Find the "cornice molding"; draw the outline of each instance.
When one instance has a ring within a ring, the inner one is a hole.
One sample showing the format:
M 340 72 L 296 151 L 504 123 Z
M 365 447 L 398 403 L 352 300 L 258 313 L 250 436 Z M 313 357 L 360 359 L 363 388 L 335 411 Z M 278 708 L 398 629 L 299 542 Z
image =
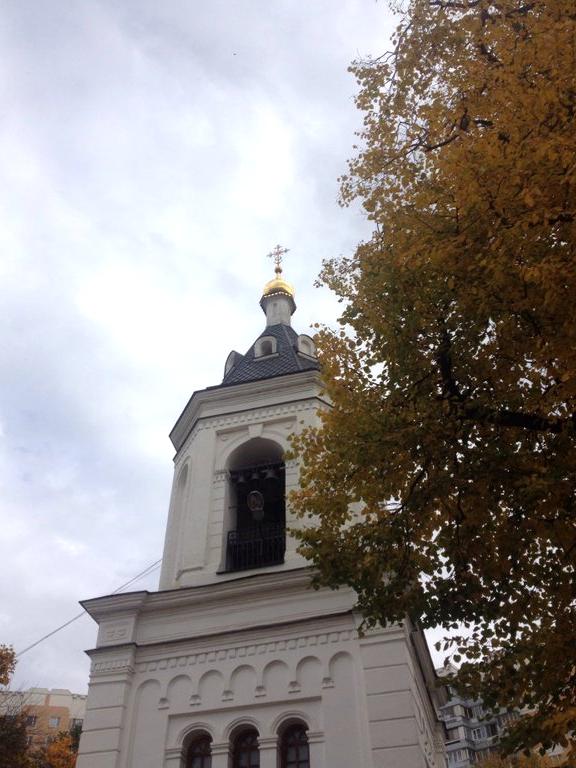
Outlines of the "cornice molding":
M 239 600 L 245 604 L 252 600 L 260 600 L 276 596 L 288 597 L 309 589 L 313 570 L 307 566 L 291 570 L 276 570 L 233 579 L 228 579 L 203 585 L 158 592 L 148 593 L 146 600 L 143 604 L 140 612 L 144 614 L 149 612 L 186 609 L 202 605 L 213 608 L 230 603 L 236 604 Z
M 240 427 L 248 427 L 253 424 L 259 424 L 266 421 L 268 426 L 273 426 L 297 414 L 312 410 L 316 411 L 322 406 L 322 402 L 315 396 L 307 396 L 306 398 L 276 405 L 262 405 L 232 413 L 198 418 L 182 443 L 174 460 L 176 468 L 187 459 L 187 448 L 200 432 L 208 430 L 216 432 L 221 440 L 226 440 L 228 432 L 233 432 Z
M 121 616 L 131 616 L 155 612 L 159 610 L 176 612 L 202 605 L 214 608 L 227 603 L 247 602 L 251 599 L 260 599 L 280 594 L 285 598 L 309 588 L 313 569 L 307 566 L 291 570 L 273 571 L 214 582 L 208 584 L 154 592 L 144 591 L 108 595 L 83 601 L 80 603 L 93 619 L 99 623 L 106 618 L 117 618 Z
M 225 387 L 216 387 L 194 392 L 170 433 L 170 438 L 178 453 L 182 448 L 205 408 L 210 405 L 217 405 L 234 413 L 243 403 L 245 408 L 251 410 L 251 405 L 256 408 L 263 395 L 270 397 L 280 397 L 284 400 L 296 400 L 309 399 L 319 396 L 322 386 L 319 371 L 312 370 Z M 267 407 L 275 404 L 268 402 Z
M 139 592 L 121 593 L 80 601 L 81 605 L 91 617 L 98 623 L 105 618 L 113 616 L 118 619 L 121 614 L 128 617 L 138 613 L 150 593 L 147 591 L 137 591 Z

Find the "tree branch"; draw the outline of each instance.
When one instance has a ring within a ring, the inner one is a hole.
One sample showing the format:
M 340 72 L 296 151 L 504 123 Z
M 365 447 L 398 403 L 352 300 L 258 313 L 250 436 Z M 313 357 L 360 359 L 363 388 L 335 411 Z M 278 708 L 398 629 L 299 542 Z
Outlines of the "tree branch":
M 567 419 L 553 418 L 531 413 L 527 413 L 505 409 L 495 409 L 479 404 L 470 403 L 462 405 L 460 411 L 462 418 L 496 426 L 521 428 L 534 431 L 541 431 L 558 434 L 567 429 L 574 428 L 575 424 L 574 416 Z
M 576 426 L 576 413 L 567 418 L 551 417 L 536 414 L 491 407 L 465 398 L 454 375 L 451 352 L 452 344 L 448 330 L 444 327 L 444 320 L 439 320 L 442 327 L 441 334 L 441 339 L 436 356 L 442 390 L 442 399 L 450 401 L 456 409 L 457 414 L 461 419 L 478 423 L 510 428 L 521 428 L 527 430 L 558 434 L 569 429 L 574 430 Z

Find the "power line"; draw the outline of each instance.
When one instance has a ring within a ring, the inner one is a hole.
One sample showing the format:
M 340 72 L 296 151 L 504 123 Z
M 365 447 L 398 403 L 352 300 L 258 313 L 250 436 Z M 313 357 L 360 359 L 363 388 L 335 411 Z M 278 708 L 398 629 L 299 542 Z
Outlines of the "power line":
M 55 634 L 68 626 L 86 614 L 86 610 L 82 610 L 81 612 L 55 629 L 43 636 L 33 643 L 21 651 L 16 654 L 16 658 L 20 657 L 24 654 Z M 136 581 L 148 575 L 158 568 L 162 560 L 162 557 L 141 572 L 113 591 L 111 594 L 116 594 L 118 593 Z
M 149 566 L 140 573 L 135 576 L 127 582 L 114 590 L 111 594 L 116 594 L 126 587 L 130 585 L 134 582 L 142 578 L 150 573 L 158 567 L 162 561 L 162 558 L 161 558 Z

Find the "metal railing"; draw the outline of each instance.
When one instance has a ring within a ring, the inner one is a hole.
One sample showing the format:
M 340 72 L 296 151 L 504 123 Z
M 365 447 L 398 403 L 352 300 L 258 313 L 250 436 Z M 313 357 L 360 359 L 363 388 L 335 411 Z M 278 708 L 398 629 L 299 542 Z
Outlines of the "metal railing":
M 240 529 L 228 532 L 227 545 L 227 571 L 244 570 L 278 564 L 284 562 L 285 544 L 285 526 L 278 523 L 271 523 Z

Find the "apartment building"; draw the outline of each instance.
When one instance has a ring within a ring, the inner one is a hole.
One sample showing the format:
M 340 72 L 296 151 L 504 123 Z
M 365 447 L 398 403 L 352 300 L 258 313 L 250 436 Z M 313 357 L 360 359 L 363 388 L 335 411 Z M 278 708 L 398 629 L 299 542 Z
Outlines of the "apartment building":
M 447 763 L 450 768 L 466 768 L 484 759 L 492 753 L 497 752 L 501 735 L 510 721 L 519 717 L 515 712 L 502 712 L 498 714 L 488 714 L 485 710 L 481 701 L 462 698 L 452 692 L 448 703 L 441 708 L 440 715 L 444 722 L 446 730 L 446 743 Z
M 33 747 L 42 747 L 58 734 L 63 731 L 71 731 L 77 728 L 82 728 L 86 706 L 86 695 L 73 693 L 66 689 L 51 689 L 34 687 L 26 690 L 14 691 L 0 691 L 0 714 L 12 713 L 24 711 L 26 715 L 26 721 L 29 745 Z

